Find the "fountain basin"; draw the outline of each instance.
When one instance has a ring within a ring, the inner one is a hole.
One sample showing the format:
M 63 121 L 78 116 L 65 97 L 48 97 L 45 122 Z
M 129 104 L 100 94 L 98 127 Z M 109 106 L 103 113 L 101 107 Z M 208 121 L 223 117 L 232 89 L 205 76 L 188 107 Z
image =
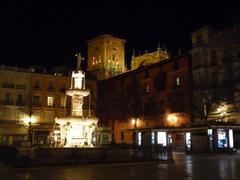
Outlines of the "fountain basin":
M 61 131 L 55 132 L 60 134 L 57 135 L 60 136 L 60 147 L 92 147 L 94 143 L 95 139 L 94 134 L 95 128 L 97 127 L 97 123 L 98 119 L 95 117 L 65 117 L 61 118 L 56 118 L 55 121 L 59 126 L 60 130 Z

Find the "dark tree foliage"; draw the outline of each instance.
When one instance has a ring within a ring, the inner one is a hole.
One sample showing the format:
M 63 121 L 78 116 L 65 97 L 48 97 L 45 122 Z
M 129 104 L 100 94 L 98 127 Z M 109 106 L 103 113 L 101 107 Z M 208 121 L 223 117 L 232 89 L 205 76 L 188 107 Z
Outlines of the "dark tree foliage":
M 143 101 L 140 88 L 139 85 L 135 79 L 133 79 L 133 81 L 127 85 L 127 86 L 124 92 L 123 97 L 122 105 L 125 113 L 128 118 L 132 117 L 135 118 L 141 117 L 143 113 Z

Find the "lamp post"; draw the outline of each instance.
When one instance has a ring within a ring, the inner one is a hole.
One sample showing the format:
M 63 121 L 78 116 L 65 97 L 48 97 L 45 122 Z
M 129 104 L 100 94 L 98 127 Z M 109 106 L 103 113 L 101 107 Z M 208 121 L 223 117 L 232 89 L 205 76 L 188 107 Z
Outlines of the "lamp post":
M 137 118 L 133 118 L 131 121 L 131 122 L 133 125 L 133 130 L 134 128 L 132 136 L 133 138 L 133 142 L 137 144 L 138 140 L 137 133 L 136 128 L 137 130 Z M 137 140 L 137 141 L 136 142 L 136 140 Z
M 24 122 L 25 127 L 27 127 L 28 133 L 28 141 L 29 139 L 31 146 L 33 142 L 31 141 L 33 140 L 32 127 L 33 124 L 37 122 L 35 121 L 37 121 L 35 117 L 31 116 L 28 116 L 23 119 L 23 124 Z

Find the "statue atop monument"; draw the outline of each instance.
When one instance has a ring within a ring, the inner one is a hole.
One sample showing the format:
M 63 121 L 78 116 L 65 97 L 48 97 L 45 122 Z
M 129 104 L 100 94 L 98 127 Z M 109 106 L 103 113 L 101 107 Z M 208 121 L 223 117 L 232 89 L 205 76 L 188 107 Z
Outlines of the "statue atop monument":
M 82 57 L 80 52 L 75 55 L 77 58 L 77 69 L 80 70 L 81 69 L 81 65 Z
M 77 65 L 76 70 L 72 72 L 72 82 L 73 80 L 72 87 L 70 88 L 75 89 L 82 89 L 86 88 L 84 86 L 84 80 L 85 76 L 83 71 L 81 69 L 81 62 L 83 58 L 82 57 L 80 52 L 75 55 L 77 58 Z

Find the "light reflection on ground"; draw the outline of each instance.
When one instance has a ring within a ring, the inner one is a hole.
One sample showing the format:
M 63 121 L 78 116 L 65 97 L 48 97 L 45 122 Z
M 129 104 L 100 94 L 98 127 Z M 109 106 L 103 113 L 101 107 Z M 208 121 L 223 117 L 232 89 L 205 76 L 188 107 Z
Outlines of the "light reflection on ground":
M 224 179 L 228 180 L 235 179 L 240 179 L 240 171 L 237 170 L 240 169 L 240 155 L 228 155 L 218 154 L 220 155 L 202 154 L 186 155 L 182 153 L 174 154 L 175 163 L 171 164 L 163 164 L 154 162 L 146 163 L 135 163 L 121 164 L 101 165 L 75 166 L 49 168 L 42 168 L 18 170 L 12 169 L 0 170 L 0 180 L 49 180 L 53 179 L 60 180 L 120 180 L 147 180 L 145 179 L 154 180 L 156 179 L 163 180 L 169 179 L 174 180 L 208 180 L 208 179 L 212 180 Z

